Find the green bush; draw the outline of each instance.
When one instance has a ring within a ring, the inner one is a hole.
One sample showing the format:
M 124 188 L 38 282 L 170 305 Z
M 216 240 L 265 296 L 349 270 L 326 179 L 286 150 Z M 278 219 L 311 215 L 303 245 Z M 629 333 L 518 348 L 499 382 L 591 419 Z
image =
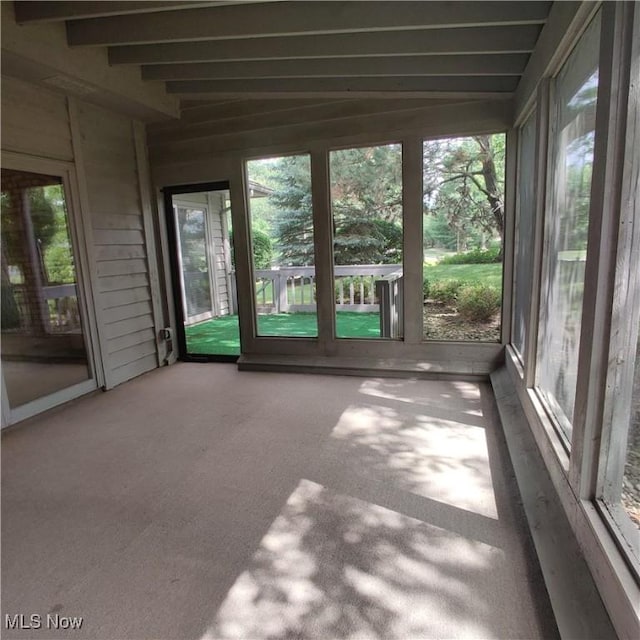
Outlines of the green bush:
M 429 297 L 430 293 L 430 283 L 427 277 L 423 275 L 423 296 L 425 299 Z
M 430 283 L 429 290 L 429 295 L 431 299 L 446 304 L 455 304 L 458 298 L 458 295 L 461 288 L 467 285 L 465 281 L 454 279 L 446 279 Z
M 479 284 L 463 286 L 458 292 L 457 301 L 457 308 L 459 313 L 465 320 L 484 323 L 489 322 L 493 317 L 501 309 L 501 293 L 497 288 L 487 285 Z
M 502 259 L 501 251 L 500 247 L 495 247 L 486 250 L 478 249 L 462 253 L 459 253 L 444 257 L 440 259 L 439 264 L 447 264 L 451 265 L 458 264 L 478 264 L 499 263 Z

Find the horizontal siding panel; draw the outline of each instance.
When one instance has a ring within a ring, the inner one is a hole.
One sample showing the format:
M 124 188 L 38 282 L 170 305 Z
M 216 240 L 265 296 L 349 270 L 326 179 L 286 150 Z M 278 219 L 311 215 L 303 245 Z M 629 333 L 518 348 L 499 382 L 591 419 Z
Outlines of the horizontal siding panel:
M 62 96 L 19 80 L 3 76 L 1 97 L 2 133 L 2 149 L 44 156 L 69 161 L 74 160 L 66 99 Z
M 92 218 L 92 225 L 95 230 L 108 230 L 112 229 L 116 230 L 143 229 L 143 222 L 142 217 L 138 214 L 114 214 L 104 215 L 94 214 Z
M 89 140 L 94 139 L 101 139 L 105 138 L 112 141 L 119 141 L 123 144 L 127 143 L 132 146 L 133 134 L 131 122 L 128 118 L 97 106 L 82 103 L 79 108 L 81 124 L 83 136 Z
M 4 114 L 2 120 L 2 150 L 11 151 L 46 157 L 66 161 L 73 161 L 73 155 L 71 144 L 63 137 L 50 132 L 34 132 L 34 128 L 27 128 L 12 124 L 9 119 L 5 120 Z
M 156 348 L 155 341 L 151 340 L 116 352 L 109 355 L 109 361 L 112 367 L 115 368 L 124 366 L 134 362 L 147 356 L 153 356 L 155 360 Z
M 109 340 L 128 335 L 147 329 L 153 329 L 153 323 L 151 317 L 147 315 L 148 316 L 141 316 L 125 319 L 106 325 L 106 333 Z
M 85 162 L 85 170 L 94 177 L 98 176 L 107 182 L 111 182 L 114 184 L 136 184 L 137 180 L 137 168 L 134 157 L 129 154 L 124 155 L 121 153 L 112 152 L 112 158 L 105 155 L 101 156 L 99 162 Z
M 124 246 L 116 245 L 105 245 L 96 247 L 96 261 L 105 261 L 126 260 L 138 258 L 146 259 L 146 251 L 144 246 L 138 245 L 128 245 Z
M 146 356 L 128 365 L 114 369 L 112 376 L 112 383 L 114 386 L 122 383 L 142 374 L 150 371 L 158 367 L 158 362 L 155 354 Z
M 97 245 L 143 245 L 145 241 L 142 230 L 98 230 L 94 230 L 94 243 Z
M 134 183 L 120 183 L 97 176 L 87 176 L 87 187 L 90 194 L 92 217 L 101 217 L 102 215 L 117 214 L 115 213 L 133 215 L 140 212 L 140 198 L 138 190 L 138 185 Z
M 155 341 L 155 334 L 153 328 L 147 328 L 140 331 L 124 335 L 116 338 L 110 339 L 108 345 L 109 353 L 114 353 L 123 349 L 126 349 L 145 342 Z
M 131 259 L 129 260 L 121 260 L 98 262 L 97 267 L 98 277 L 104 277 L 129 274 L 136 274 L 147 273 L 147 264 L 145 259 Z
M 141 273 L 137 274 L 128 274 L 103 277 L 99 278 L 99 290 L 103 292 L 122 291 L 139 287 L 144 287 L 149 285 L 148 275 L 145 273 Z
M 109 292 L 101 294 L 102 308 L 106 309 L 143 301 L 151 299 L 149 287 L 139 287 L 141 288 L 130 289 L 123 291 Z
M 152 312 L 152 306 L 150 301 L 143 301 L 104 310 L 102 314 L 102 318 L 106 324 L 114 323 L 119 321 L 144 316 L 148 316 L 150 319 Z
M 84 105 L 79 109 L 83 154 L 98 274 L 99 301 L 103 310 L 101 314 L 104 324 L 105 351 L 109 354 L 105 362 L 110 369 L 109 384 L 114 385 L 157 367 L 157 349 L 144 228 L 144 224 L 133 125 L 130 119 L 91 105 Z

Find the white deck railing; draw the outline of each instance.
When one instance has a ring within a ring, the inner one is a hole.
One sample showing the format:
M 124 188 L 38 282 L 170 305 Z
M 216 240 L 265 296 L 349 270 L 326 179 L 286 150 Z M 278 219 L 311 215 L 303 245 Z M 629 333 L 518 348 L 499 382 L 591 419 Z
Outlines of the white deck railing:
M 282 267 L 270 269 L 259 269 L 254 272 L 256 280 L 256 305 L 260 313 L 314 312 L 316 308 L 315 295 L 315 266 L 303 266 L 299 267 Z M 379 312 L 380 302 L 376 282 L 395 274 L 395 278 L 402 277 L 402 265 L 344 265 L 334 267 L 336 308 L 340 311 Z

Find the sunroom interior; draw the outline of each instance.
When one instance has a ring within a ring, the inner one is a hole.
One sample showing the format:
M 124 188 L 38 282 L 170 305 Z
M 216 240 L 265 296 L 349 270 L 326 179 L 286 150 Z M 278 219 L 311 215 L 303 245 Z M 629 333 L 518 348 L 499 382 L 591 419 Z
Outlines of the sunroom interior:
M 636 2 L 334 2 L 332 1 L 2 2 L 2 629 L 7 637 L 169 638 L 390 637 L 637 638 L 640 634 L 640 114 L 640 5 Z

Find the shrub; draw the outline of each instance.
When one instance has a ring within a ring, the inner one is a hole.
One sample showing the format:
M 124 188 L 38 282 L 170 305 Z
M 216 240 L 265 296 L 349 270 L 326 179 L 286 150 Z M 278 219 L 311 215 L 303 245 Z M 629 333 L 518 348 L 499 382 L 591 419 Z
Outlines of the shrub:
M 501 293 L 497 288 L 487 285 L 479 284 L 463 286 L 458 292 L 457 307 L 459 314 L 466 320 L 484 323 L 489 322 L 496 313 L 500 310 L 501 304 Z
M 478 249 L 462 253 L 457 253 L 440 259 L 439 264 L 446 264 L 450 265 L 463 264 L 476 264 L 499 263 L 502 259 L 500 247 L 495 247 L 486 250 Z
M 423 296 L 425 299 L 429 297 L 430 293 L 430 283 L 427 277 L 423 275 Z
M 459 290 L 467 284 L 467 283 L 461 280 L 453 279 L 446 279 L 444 280 L 439 280 L 430 284 L 429 289 L 429 294 L 430 298 L 444 304 L 455 304 L 458 297 Z

